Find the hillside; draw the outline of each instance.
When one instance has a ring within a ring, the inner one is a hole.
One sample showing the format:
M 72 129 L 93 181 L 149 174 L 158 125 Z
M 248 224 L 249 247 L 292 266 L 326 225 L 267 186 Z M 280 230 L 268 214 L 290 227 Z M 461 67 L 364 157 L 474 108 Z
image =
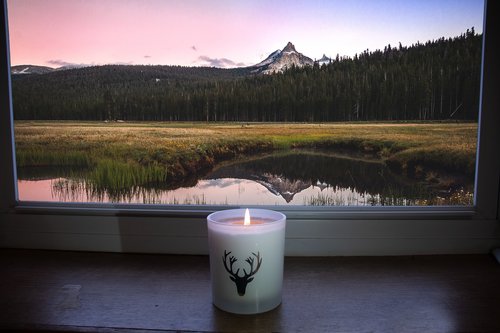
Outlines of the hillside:
M 11 74 L 16 75 L 38 74 L 46 74 L 55 71 L 56 69 L 49 67 L 45 66 L 25 65 L 19 65 L 15 66 L 11 66 Z
M 353 57 L 336 57 L 329 64 L 287 68 L 284 72 L 266 75 L 252 73 L 251 67 L 232 69 L 168 66 L 104 66 L 56 71 L 41 75 L 13 75 L 13 100 L 16 119 L 130 120 L 193 121 L 317 121 L 396 120 L 477 119 L 482 37 L 471 29 L 458 37 L 418 43 L 408 47 L 387 45 L 384 50 L 366 51 Z

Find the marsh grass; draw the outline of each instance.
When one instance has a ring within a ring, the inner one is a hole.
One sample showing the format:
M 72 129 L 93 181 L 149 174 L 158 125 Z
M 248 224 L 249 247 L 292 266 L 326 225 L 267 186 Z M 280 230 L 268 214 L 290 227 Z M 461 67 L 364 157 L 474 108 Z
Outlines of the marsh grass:
M 380 206 L 410 206 L 447 205 L 462 205 L 467 206 L 473 204 L 473 193 L 461 189 L 448 196 L 437 196 L 424 199 L 409 199 L 399 196 L 385 196 L 365 194 L 361 199 L 353 195 L 349 196 L 321 194 L 321 193 L 304 200 L 304 205 L 315 206 L 355 206 L 359 205 Z
M 88 175 L 87 178 L 93 188 L 97 190 L 111 189 L 118 192 L 126 190 L 136 186 L 149 186 L 163 183 L 167 181 L 167 176 L 166 167 L 152 164 L 144 166 L 134 162 L 124 162 L 107 159 L 101 159 Z
M 18 149 L 16 156 L 17 165 L 21 167 L 26 166 L 35 166 L 44 167 L 48 166 L 67 167 L 67 166 L 88 167 L 92 165 L 92 158 L 86 152 L 78 151 L 50 151 L 46 147 L 44 150 L 38 149 Z
M 477 123 L 334 123 L 328 124 L 258 123 L 243 124 L 229 123 L 190 123 L 146 122 L 128 123 L 16 121 L 15 126 L 17 161 L 18 167 L 63 166 L 81 167 L 89 169 L 88 182 L 96 189 L 119 192 L 134 187 L 177 182 L 181 179 L 195 175 L 202 170 L 209 169 L 221 162 L 269 151 L 303 148 L 316 148 L 337 152 L 343 152 L 379 159 L 398 172 L 412 176 L 428 177 L 431 171 L 433 177 L 452 172 L 471 176 L 474 172 L 477 130 Z M 329 200 L 321 197 L 318 202 Z

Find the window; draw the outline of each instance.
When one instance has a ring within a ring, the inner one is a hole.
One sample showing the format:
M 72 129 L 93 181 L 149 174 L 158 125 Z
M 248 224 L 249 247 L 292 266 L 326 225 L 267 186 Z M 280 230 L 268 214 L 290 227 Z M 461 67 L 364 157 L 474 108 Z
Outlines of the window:
M 483 252 L 498 244 L 499 235 L 495 227 L 498 216 L 499 157 L 495 144 L 498 140 L 498 114 L 494 111 L 499 107 L 494 91 L 498 78 L 498 68 L 495 62 L 496 55 L 493 44 L 495 30 L 492 18 L 493 9 L 489 8 L 486 17 L 481 103 L 479 147 L 476 178 L 475 206 L 470 208 L 444 207 L 420 208 L 379 208 L 333 209 L 321 207 L 311 209 L 300 207 L 283 209 L 289 218 L 287 234 L 287 254 L 391 254 L 418 253 Z M 12 116 L 8 53 L 6 49 L 6 24 L 3 24 L 1 77 L 2 81 L 2 109 L 11 111 L 2 113 L 2 159 L 7 162 L 1 177 L 3 198 L 8 198 L 2 202 L 2 246 L 144 252 L 206 253 L 204 217 L 206 213 L 221 208 L 210 206 L 180 206 L 173 208 L 146 206 L 125 206 L 115 207 L 111 204 L 96 205 L 24 204 L 17 201 L 14 156 Z M 7 1 L 3 1 L 3 20 Z
M 479 97 L 484 2 L 478 0 L 459 4 L 444 2 L 357 3 L 333 2 L 309 3 L 299 0 L 270 4 L 262 0 L 250 3 L 200 2 L 184 3 L 131 1 L 124 3 L 112 0 L 96 2 L 66 1 L 63 6 L 58 2 L 10 1 L 9 14 L 12 98 L 14 111 L 19 201 L 93 202 L 165 204 L 294 205 L 327 206 L 472 205 Z M 131 19 L 137 23 L 130 29 Z

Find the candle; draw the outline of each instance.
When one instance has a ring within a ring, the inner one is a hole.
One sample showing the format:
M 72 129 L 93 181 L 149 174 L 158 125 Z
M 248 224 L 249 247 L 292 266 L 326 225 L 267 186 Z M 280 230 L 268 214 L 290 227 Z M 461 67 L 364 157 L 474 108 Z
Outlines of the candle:
M 252 314 L 264 312 L 271 310 L 278 306 L 281 302 L 283 274 L 284 242 L 286 218 L 284 214 L 270 210 L 258 209 L 246 210 L 246 215 L 244 209 L 232 209 L 212 213 L 207 218 L 211 277 L 213 302 L 216 307 L 229 312 L 241 314 Z

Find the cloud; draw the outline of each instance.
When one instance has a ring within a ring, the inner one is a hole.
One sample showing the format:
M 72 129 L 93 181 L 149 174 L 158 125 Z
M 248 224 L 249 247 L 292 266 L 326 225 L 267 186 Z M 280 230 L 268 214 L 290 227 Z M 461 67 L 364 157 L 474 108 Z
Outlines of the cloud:
M 109 65 L 133 65 L 134 63 L 133 61 L 129 61 L 127 62 L 117 62 L 106 64 Z M 92 64 L 94 66 L 99 64 Z
M 212 58 L 207 56 L 201 55 L 195 62 L 199 63 L 204 66 L 216 67 L 221 68 L 225 68 L 238 67 L 245 66 L 245 64 L 240 62 L 238 63 L 226 58 Z
M 191 45 L 191 49 L 194 51 L 197 51 L 197 49 L 195 45 L 194 45 L 192 47 Z
M 53 60 L 49 60 L 45 62 L 56 67 L 74 68 L 78 68 L 94 66 L 100 66 L 104 64 L 100 63 L 94 63 L 96 62 L 88 63 L 78 63 L 68 62 L 60 59 L 57 59 Z M 108 63 L 105 65 L 133 65 L 133 61 L 128 61 L 130 62 L 120 62 Z
M 64 67 L 85 67 L 92 66 L 92 64 L 76 63 L 68 62 L 63 60 L 57 59 L 53 60 L 48 60 L 47 63 L 53 65 L 53 66 Z

